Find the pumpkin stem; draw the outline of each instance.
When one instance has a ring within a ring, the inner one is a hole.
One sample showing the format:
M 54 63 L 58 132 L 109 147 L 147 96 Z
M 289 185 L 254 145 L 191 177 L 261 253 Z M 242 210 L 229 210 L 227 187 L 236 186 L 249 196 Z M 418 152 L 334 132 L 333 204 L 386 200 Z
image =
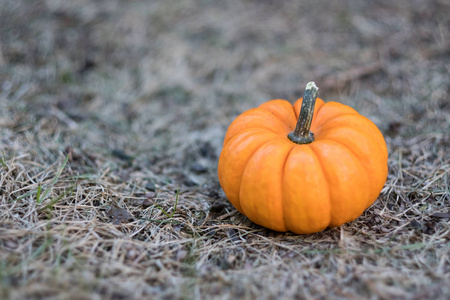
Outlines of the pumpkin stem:
M 288 138 L 293 142 L 297 144 L 308 144 L 314 141 L 314 134 L 310 130 L 311 124 L 313 117 L 315 104 L 318 92 L 318 88 L 314 82 L 309 82 L 306 87 L 298 120 L 296 127 L 294 131 L 288 134 Z

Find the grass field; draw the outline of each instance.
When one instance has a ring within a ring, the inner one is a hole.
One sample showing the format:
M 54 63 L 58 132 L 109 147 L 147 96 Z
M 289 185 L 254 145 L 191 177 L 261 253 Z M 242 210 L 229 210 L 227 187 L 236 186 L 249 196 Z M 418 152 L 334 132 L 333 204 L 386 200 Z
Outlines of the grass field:
M 0 0 L 0 299 L 410 299 L 450 299 L 450 3 L 444 0 L 308 1 L 226 1 L 184 0 L 180 1 Z M 275 232 L 256 225 L 235 210 L 224 195 L 217 178 L 217 163 L 226 129 L 235 116 L 270 99 L 281 98 L 293 102 L 302 95 L 306 82 L 314 80 L 319 87 L 321 99 L 348 104 L 373 121 L 384 134 L 389 152 L 389 177 L 377 201 L 355 221 L 311 235 Z

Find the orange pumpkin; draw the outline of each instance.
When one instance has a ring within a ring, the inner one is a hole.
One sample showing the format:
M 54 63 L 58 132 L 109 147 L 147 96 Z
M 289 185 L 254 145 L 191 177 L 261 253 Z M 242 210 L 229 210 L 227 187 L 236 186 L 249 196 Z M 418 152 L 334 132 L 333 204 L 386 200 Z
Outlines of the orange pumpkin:
M 276 231 L 290 231 L 301 234 L 318 232 L 328 227 L 338 226 L 355 219 L 376 200 L 387 178 L 387 148 L 382 134 L 372 122 L 350 107 L 336 102 L 327 102 L 316 98 L 318 89 L 311 81 L 307 86 L 304 97 L 292 105 L 286 100 L 273 100 L 245 112 L 236 118 L 229 127 L 224 140 L 224 145 L 219 160 L 218 169 L 219 181 L 228 199 L 238 211 L 244 214 L 255 223 Z

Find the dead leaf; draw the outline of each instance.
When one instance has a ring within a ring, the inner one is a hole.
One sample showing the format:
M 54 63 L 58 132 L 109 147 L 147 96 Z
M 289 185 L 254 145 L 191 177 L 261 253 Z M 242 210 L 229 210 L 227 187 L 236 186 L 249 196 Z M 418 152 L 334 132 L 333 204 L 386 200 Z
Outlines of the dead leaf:
M 143 208 L 147 208 L 153 205 L 154 203 L 154 199 L 156 195 L 156 193 L 152 192 L 150 192 L 145 195 L 147 199 L 143 201 L 142 206 Z
M 113 223 L 114 225 L 118 225 L 122 223 L 126 223 L 131 220 L 134 220 L 134 216 L 127 211 L 126 209 L 122 208 L 112 205 L 110 209 L 106 212 L 107 216 L 113 218 Z

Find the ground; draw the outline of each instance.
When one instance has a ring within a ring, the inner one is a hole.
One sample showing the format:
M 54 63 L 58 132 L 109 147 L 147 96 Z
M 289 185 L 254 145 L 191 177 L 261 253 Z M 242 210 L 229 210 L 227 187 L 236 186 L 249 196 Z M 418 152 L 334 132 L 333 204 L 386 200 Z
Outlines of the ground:
M 0 15 L 0 298 L 13 299 L 227 299 L 360 298 L 381 299 L 448 299 L 450 295 L 450 212 L 449 206 L 450 133 L 450 3 L 444 0 L 310 1 L 225 1 L 185 0 L 181 1 L 1 0 Z M 337 101 L 353 107 L 376 124 L 385 137 L 389 153 L 387 181 L 377 201 L 355 221 L 311 235 L 274 232 L 252 223 L 232 207 L 220 187 L 217 175 L 217 163 L 226 129 L 237 115 L 270 99 L 281 98 L 293 102 L 302 95 L 305 84 L 314 79 L 324 101 Z

